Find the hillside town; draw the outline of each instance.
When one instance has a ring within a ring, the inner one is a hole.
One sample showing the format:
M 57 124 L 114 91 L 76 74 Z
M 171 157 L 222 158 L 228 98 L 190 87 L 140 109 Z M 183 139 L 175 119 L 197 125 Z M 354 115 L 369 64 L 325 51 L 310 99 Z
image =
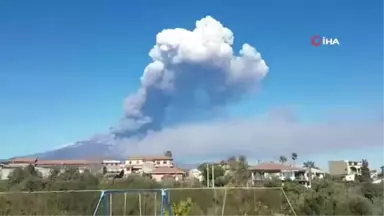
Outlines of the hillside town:
M 43 177 L 48 177 L 54 169 L 64 170 L 70 168 L 75 168 L 81 173 L 87 170 L 94 174 L 103 175 L 106 179 L 115 177 L 119 175 L 124 179 L 133 174 L 146 175 L 159 182 L 165 179 L 171 179 L 177 181 L 188 179 L 194 179 L 200 181 L 207 181 L 209 187 L 209 180 L 213 181 L 216 165 L 225 171 L 225 175 L 229 173 L 229 167 L 226 161 L 207 163 L 203 170 L 198 167 L 186 170 L 176 166 L 172 155 L 167 155 L 149 156 L 134 156 L 128 157 L 125 161 L 109 159 L 111 160 L 45 160 L 37 158 L 13 158 L 0 163 L 0 180 L 7 180 L 10 174 L 17 168 L 23 168 L 29 165 L 33 165 L 35 169 L 39 171 Z M 249 165 L 248 168 L 251 173 L 251 177 L 249 181 L 249 185 L 255 185 L 269 179 L 276 178 L 282 181 L 295 181 L 307 186 L 310 186 L 311 179 L 323 179 L 325 175 L 338 176 L 347 181 L 355 181 L 355 177 L 361 175 L 362 161 L 357 161 L 341 160 L 328 162 L 328 172 L 314 166 L 313 162 L 304 163 L 304 166 L 298 166 L 288 163 L 284 161 L 276 161 L 260 162 L 254 165 Z M 374 169 L 370 170 L 373 183 L 379 183 L 383 181 L 378 172 Z M 203 176 L 212 176 L 208 180 Z M 202 174 L 205 170 L 205 175 Z
M 131 156 L 123 160 L 47 160 L 36 158 L 13 158 L 2 162 L 0 166 L 0 215 L 93 215 L 97 215 L 97 211 L 109 210 L 102 215 L 161 215 L 161 202 L 169 199 L 162 196 L 167 191 L 171 205 L 168 209 L 169 215 L 327 215 L 383 215 L 382 182 L 383 173 L 370 169 L 368 161 L 349 161 L 345 160 L 329 161 L 327 172 L 317 167 L 313 161 L 307 161 L 300 167 L 296 160 L 298 154 L 292 153 L 291 161 L 282 155 L 278 161 L 261 161 L 255 164 L 249 164 L 245 156 L 231 157 L 223 161 L 201 163 L 190 169 L 184 169 L 176 163 L 169 150 L 163 155 Z M 103 199 L 103 206 L 95 205 Z

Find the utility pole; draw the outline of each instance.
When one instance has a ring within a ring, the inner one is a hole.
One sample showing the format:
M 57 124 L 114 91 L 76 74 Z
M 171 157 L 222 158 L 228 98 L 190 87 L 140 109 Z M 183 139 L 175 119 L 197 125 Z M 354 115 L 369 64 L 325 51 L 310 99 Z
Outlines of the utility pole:
M 312 169 L 310 166 L 308 169 L 308 178 L 309 188 L 311 188 L 312 182 Z
M 210 181 L 210 174 L 209 163 L 207 163 L 206 166 L 207 175 L 206 178 L 207 183 L 207 187 L 210 187 L 210 183 L 209 185 Z
M 215 186 L 215 177 L 214 168 L 214 164 L 212 164 L 212 182 L 211 180 L 212 184 L 213 189 Z
M 215 188 L 215 173 L 214 171 L 215 167 L 215 163 L 213 163 L 212 166 L 212 188 Z M 216 191 L 215 189 L 213 190 L 214 194 L 214 199 L 216 203 L 217 198 L 216 197 Z M 216 214 L 216 205 L 214 205 L 214 211 Z

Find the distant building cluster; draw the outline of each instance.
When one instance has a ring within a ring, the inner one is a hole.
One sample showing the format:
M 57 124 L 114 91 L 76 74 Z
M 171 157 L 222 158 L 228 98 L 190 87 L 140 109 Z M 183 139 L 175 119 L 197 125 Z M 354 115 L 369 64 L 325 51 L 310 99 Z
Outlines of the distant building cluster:
M 333 176 L 340 176 L 346 181 L 355 181 L 356 176 L 358 176 L 362 175 L 362 172 L 363 162 L 361 161 L 341 160 L 337 161 L 329 161 L 329 174 Z M 382 182 L 383 178 L 379 178 L 377 170 L 373 169 L 370 169 L 370 174 L 373 181 L 373 183 L 378 183 Z
M 353 161 L 345 160 L 341 160 L 339 161 L 329 161 L 329 171 L 330 175 L 338 176 L 342 176 L 346 181 L 354 181 L 357 174 L 358 175 L 362 175 L 361 171 L 362 165 L 363 167 L 362 161 Z
M 156 181 L 162 181 L 166 179 L 170 179 L 178 181 L 186 178 L 190 178 L 203 181 L 202 172 L 196 168 L 187 171 L 174 166 L 173 158 L 168 156 L 134 156 L 128 157 L 125 161 L 115 160 L 41 160 L 37 158 L 16 158 L 0 163 L 0 180 L 7 180 L 10 174 L 17 168 L 22 168 L 32 164 L 44 177 L 48 177 L 53 169 L 57 169 L 64 170 L 68 168 L 75 168 L 82 172 L 87 170 L 95 174 L 102 174 L 106 178 L 112 178 L 120 174 L 122 178 L 127 177 L 132 174 L 149 175 Z M 255 185 L 271 179 L 278 179 L 282 181 L 296 181 L 309 186 L 312 179 L 319 179 L 324 178 L 327 173 L 321 169 L 313 168 L 296 167 L 292 165 L 275 162 L 267 162 L 248 167 L 251 172 L 250 184 Z M 361 175 L 362 161 L 329 161 L 329 175 L 340 176 L 347 181 L 354 181 L 356 175 Z M 220 166 L 225 170 L 227 175 L 230 172 L 228 164 L 220 162 Z M 373 179 L 378 175 L 374 169 L 371 173 Z
M 254 184 L 275 178 L 276 178 L 282 181 L 296 181 L 308 186 L 309 186 L 311 180 L 317 178 L 321 179 L 325 177 L 326 172 L 322 170 L 315 168 L 309 168 L 297 167 L 290 165 L 280 163 L 271 162 L 267 163 L 261 163 L 257 165 L 250 167 L 252 179 L 252 183 Z
M 53 169 L 57 169 L 64 170 L 68 168 L 75 168 L 82 172 L 88 169 L 91 173 L 98 174 L 102 174 L 106 177 L 114 177 L 120 173 L 124 173 L 124 178 L 131 174 L 147 174 L 157 181 L 161 181 L 166 178 L 171 179 L 180 180 L 187 176 L 185 171 L 174 166 L 172 157 L 162 156 L 143 156 L 141 157 L 137 156 L 135 157 L 129 157 L 126 161 L 114 160 L 41 160 L 37 158 L 17 158 L 11 159 L 0 164 L 0 180 L 6 180 L 15 168 L 22 168 L 32 164 L 44 177 L 49 176 Z

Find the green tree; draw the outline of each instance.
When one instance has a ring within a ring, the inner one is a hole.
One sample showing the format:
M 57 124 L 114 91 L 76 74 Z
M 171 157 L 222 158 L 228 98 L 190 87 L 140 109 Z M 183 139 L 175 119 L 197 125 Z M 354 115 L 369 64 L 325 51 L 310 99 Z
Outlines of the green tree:
M 177 203 L 172 203 L 171 208 L 172 208 L 172 212 L 174 216 L 188 216 L 190 214 L 192 207 L 192 202 L 191 198 L 187 198 L 187 200 L 182 200 Z M 165 211 L 166 215 L 169 215 L 169 212 L 167 211 Z
M 278 177 L 274 177 L 265 181 L 264 182 L 264 187 L 280 187 L 282 186 L 282 182 Z
M 286 162 L 287 162 L 287 158 L 286 157 L 282 155 L 282 156 L 279 157 L 279 162 L 283 164 Z
M 9 175 L 7 188 L 10 190 L 22 190 L 33 191 L 42 190 L 45 185 L 43 181 L 41 173 L 36 170 L 34 166 L 35 165 L 29 165 L 23 168 L 17 168 Z
M 371 177 L 371 173 L 369 168 L 369 164 L 367 160 L 365 159 L 363 159 L 362 162 L 361 172 L 361 176 L 360 181 L 365 182 L 370 182 L 372 181 Z
M 381 166 L 380 169 L 381 171 L 378 175 L 378 177 L 383 178 L 384 176 L 384 166 Z
M 316 166 L 315 167 L 315 162 L 313 161 L 307 161 L 303 163 L 303 166 L 306 168 L 315 168 Z
M 357 195 L 349 197 L 348 197 L 341 203 L 340 208 L 341 213 L 345 213 L 344 214 L 348 212 L 351 214 L 349 215 L 372 215 L 373 211 L 373 209 L 371 203 L 365 198 L 361 196 L 355 196 Z
M 244 156 L 242 155 L 237 157 L 233 156 L 229 158 L 227 162 L 229 166 L 229 170 L 228 174 L 229 182 L 232 186 L 246 186 L 249 182 L 251 179 L 251 173 L 249 170 L 249 166 L 247 160 L 248 159 Z
M 356 181 L 360 183 L 360 187 L 361 193 L 364 197 L 374 203 L 376 198 L 383 195 L 379 191 L 377 185 L 375 185 L 373 184 L 369 167 L 369 162 L 365 159 L 362 160 L 361 175 L 356 175 Z
M 78 169 L 74 168 L 68 168 L 62 171 L 58 169 L 53 170 L 48 178 L 47 187 L 51 190 L 81 190 L 88 189 L 97 188 L 99 184 L 99 180 L 96 176 L 91 174 L 88 170 L 86 170 L 82 173 L 80 173 Z
M 298 157 L 297 153 L 293 152 L 291 155 L 291 158 L 293 162 L 294 167 L 295 165 L 295 161 L 296 161 Z
M 224 178 L 225 172 L 225 171 L 221 165 L 219 164 L 205 163 L 198 165 L 198 169 L 201 173 L 203 178 L 202 184 L 205 185 L 207 184 L 207 178 L 209 178 L 209 180 L 212 184 L 212 180 L 214 177 L 215 186 L 222 186 L 226 183 L 226 179 Z M 212 165 L 214 168 L 214 174 L 213 176 L 212 169 Z M 208 174 L 209 171 L 209 176 L 207 176 Z M 206 169 L 208 168 L 209 170 Z
M 164 156 L 170 157 L 174 156 L 172 154 L 172 151 L 171 150 L 167 150 L 166 152 L 165 150 Z

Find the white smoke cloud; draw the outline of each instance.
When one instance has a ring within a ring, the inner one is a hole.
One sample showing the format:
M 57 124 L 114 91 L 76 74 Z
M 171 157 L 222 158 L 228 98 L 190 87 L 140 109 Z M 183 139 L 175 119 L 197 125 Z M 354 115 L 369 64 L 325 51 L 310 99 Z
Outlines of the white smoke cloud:
M 347 124 L 340 122 L 304 124 L 297 120 L 298 116 L 294 115 L 286 110 L 275 110 L 267 121 L 259 118 L 237 119 L 228 119 L 224 121 L 212 121 L 201 123 L 184 123 L 174 127 L 161 127 L 164 120 L 171 117 L 182 120 L 195 113 L 201 114 L 200 109 L 215 112 L 217 107 L 224 107 L 229 103 L 235 102 L 254 90 L 260 80 L 268 74 L 268 67 L 255 48 L 247 44 L 242 45 L 239 55 L 235 55 L 232 46 L 234 42 L 233 33 L 219 22 L 208 16 L 196 22 L 196 28 L 191 31 L 182 28 L 164 30 L 157 35 L 156 44 L 149 53 L 152 62 L 145 68 L 138 91 L 126 98 L 124 105 L 125 116 L 121 123 L 114 131 L 125 135 L 112 138 L 116 143 L 117 152 L 124 155 L 145 154 L 160 154 L 169 149 L 179 158 L 209 157 L 242 154 L 252 157 L 271 157 L 288 152 L 296 152 L 300 154 L 309 154 L 335 151 L 347 148 L 357 148 L 372 145 L 381 145 L 383 129 L 382 123 L 356 122 Z M 144 136 L 137 136 L 141 130 L 145 132 Z M 281 115 L 289 118 L 282 121 Z M 150 130 L 155 128 L 162 129 L 155 131 Z
M 232 31 L 210 16 L 208 16 L 196 22 L 196 27 L 192 31 L 180 28 L 162 30 L 156 37 L 156 43 L 149 53 L 152 61 L 145 69 L 140 81 L 141 85 L 137 92 L 127 97 L 124 103 L 124 109 L 125 117 L 115 130 L 122 133 L 142 129 L 143 125 L 153 124 L 147 128 L 159 128 L 166 117 L 170 113 L 174 117 L 181 119 L 185 116 L 203 107 L 209 110 L 219 106 L 224 106 L 228 103 L 238 100 L 257 86 L 258 81 L 265 77 L 268 72 L 268 67 L 255 48 L 247 44 L 243 45 L 237 56 L 235 55 L 232 46 L 234 42 L 234 37 Z M 171 108 L 184 110 L 181 112 L 167 112 Z
M 272 112 L 269 120 L 257 118 L 237 119 L 227 119 L 223 121 L 212 121 L 201 123 L 188 123 L 184 122 L 175 127 L 162 127 L 163 122 L 168 118 L 172 118 L 182 121 L 194 114 L 207 114 L 202 112 L 215 112 L 229 103 L 237 102 L 245 95 L 253 91 L 257 85 L 267 74 L 269 69 L 265 62 L 255 48 L 247 44 L 243 45 L 237 56 L 233 50 L 234 36 L 231 30 L 225 27 L 219 22 L 208 16 L 196 22 L 196 29 L 188 30 L 179 28 L 162 30 L 156 37 L 156 43 L 149 53 L 152 61 L 145 69 L 140 81 L 140 87 L 135 93 L 127 97 L 124 102 L 124 117 L 118 126 L 111 129 L 113 134 L 104 134 L 93 137 L 89 140 L 77 143 L 71 147 L 86 146 L 86 155 L 94 150 L 98 154 L 118 155 L 123 156 L 139 154 L 161 154 L 166 150 L 172 150 L 177 159 L 192 158 L 224 157 L 231 155 L 244 154 L 251 158 L 260 157 L 271 157 L 285 153 L 296 152 L 301 155 L 306 154 L 330 152 L 350 148 L 355 148 L 382 145 L 383 123 L 355 122 L 341 122 L 304 124 L 298 121 L 298 117 L 285 109 Z M 280 119 L 283 115 L 285 120 Z

